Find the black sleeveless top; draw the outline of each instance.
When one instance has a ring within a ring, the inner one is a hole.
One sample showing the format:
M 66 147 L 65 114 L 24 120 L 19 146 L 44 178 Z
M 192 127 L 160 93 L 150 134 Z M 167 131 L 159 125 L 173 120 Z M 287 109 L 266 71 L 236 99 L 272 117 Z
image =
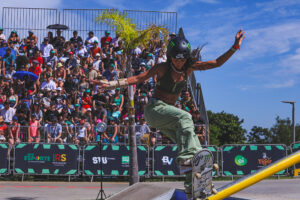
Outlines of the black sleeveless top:
M 174 81 L 171 74 L 172 70 L 171 66 L 169 65 L 167 70 L 162 78 L 157 81 L 156 88 L 161 91 L 166 93 L 173 94 L 180 94 L 180 93 L 186 85 L 187 83 L 187 76 L 185 73 L 185 77 L 183 81 L 179 82 L 174 82 Z

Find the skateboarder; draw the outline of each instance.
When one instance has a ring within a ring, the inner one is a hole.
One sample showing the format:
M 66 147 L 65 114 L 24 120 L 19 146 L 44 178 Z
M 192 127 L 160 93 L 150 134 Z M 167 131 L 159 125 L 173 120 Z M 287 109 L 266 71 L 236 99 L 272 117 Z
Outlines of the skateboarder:
M 215 60 L 208 61 L 204 62 L 195 60 L 191 54 L 191 48 L 190 43 L 186 40 L 182 31 L 174 38 L 169 43 L 167 51 L 167 62 L 158 64 L 141 74 L 125 79 L 120 79 L 116 81 L 112 81 L 106 82 L 97 80 L 93 82 L 109 89 L 114 88 L 124 87 L 138 83 L 142 83 L 151 77 L 156 75 L 158 80 L 154 90 L 154 94 L 153 96 L 145 107 L 144 116 L 147 122 L 151 127 L 159 129 L 171 139 L 177 143 L 178 149 L 178 156 L 175 162 L 179 163 L 181 170 L 186 171 L 186 179 L 184 184 L 186 193 L 190 195 L 191 191 L 192 178 L 191 171 L 191 159 L 195 153 L 202 149 L 198 138 L 194 131 L 194 126 L 191 115 L 185 111 L 175 107 L 174 105 L 186 83 L 187 79 L 192 72 L 198 70 L 206 70 L 216 68 L 222 65 L 239 49 L 243 39 L 245 38 L 244 33 L 241 28 L 237 33 L 235 37 L 235 41 L 232 47 L 222 55 Z

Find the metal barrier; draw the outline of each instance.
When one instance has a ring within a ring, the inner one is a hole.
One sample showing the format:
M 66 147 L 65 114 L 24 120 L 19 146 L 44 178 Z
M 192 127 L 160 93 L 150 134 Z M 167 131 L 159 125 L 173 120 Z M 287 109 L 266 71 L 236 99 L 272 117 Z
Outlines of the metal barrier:
M 244 145 L 241 144 L 237 145 L 225 145 L 221 147 L 222 167 L 222 176 L 241 176 L 253 173 L 259 169 L 264 167 L 286 156 L 287 154 L 287 147 L 283 144 L 268 144 L 264 145 L 250 144 L 246 144 Z M 282 171 L 277 173 L 276 175 L 282 175 L 286 173 L 286 169 Z
M 80 163 L 79 160 L 80 154 L 80 150 L 78 146 L 71 144 L 55 144 L 25 143 L 20 143 L 15 146 L 14 151 L 14 159 L 13 174 L 20 174 L 24 175 L 28 174 L 41 175 L 51 175 L 74 176 L 79 175 L 79 167 Z
M 10 173 L 10 164 L 9 166 L 10 161 L 10 157 L 9 150 L 10 152 L 9 145 L 8 143 L 3 143 L 1 144 L 0 145 L 0 175 L 6 175 Z
M 83 169 L 82 174 L 85 176 L 100 176 L 101 174 L 104 176 L 129 176 L 129 164 L 130 158 L 129 154 L 130 154 L 128 145 L 117 145 L 119 144 L 108 145 L 104 144 L 102 147 L 102 157 L 100 157 L 100 146 L 96 144 L 92 145 L 88 145 L 84 147 L 83 154 L 83 165 L 82 163 Z M 138 168 L 139 166 L 138 172 L 139 176 L 149 176 L 149 165 L 147 164 L 149 159 L 149 150 L 147 146 L 137 145 L 138 161 Z M 103 165 L 103 172 L 100 171 L 100 165 L 101 161 Z
M 3 7 L 2 16 L 2 26 L 4 30 L 4 34 L 8 37 L 12 30 L 17 30 L 20 39 L 28 36 L 28 29 L 34 30 L 34 34 L 38 36 L 39 40 L 38 44 L 40 44 L 47 35 L 50 30 L 45 28 L 49 25 L 60 23 L 68 26 L 70 30 L 63 31 L 62 34 L 67 40 L 71 37 L 74 30 L 77 30 L 82 39 L 85 40 L 89 31 L 94 31 L 95 36 L 100 37 L 104 36 L 104 31 L 107 30 L 113 31 L 105 24 L 99 23 L 95 21 L 95 18 L 104 12 L 109 11 L 113 9 L 64 9 L 60 12 L 58 9 L 40 8 L 25 8 Z M 144 29 L 153 24 L 165 26 L 171 32 L 176 32 L 177 28 L 177 12 L 152 11 L 132 10 L 125 10 L 122 12 L 133 19 L 139 29 Z
M 179 176 L 183 177 L 185 175 L 180 175 L 179 171 L 179 167 L 175 160 L 177 160 L 176 159 L 178 155 L 178 149 L 177 145 L 158 145 L 153 148 L 152 155 L 152 176 L 174 177 Z M 218 164 L 219 164 L 219 160 L 218 151 L 219 153 L 218 147 L 214 146 L 203 146 L 203 148 L 206 148 L 213 152 L 214 158 L 214 162 Z M 217 170 L 217 172 L 213 171 L 213 176 L 217 177 L 219 174 Z

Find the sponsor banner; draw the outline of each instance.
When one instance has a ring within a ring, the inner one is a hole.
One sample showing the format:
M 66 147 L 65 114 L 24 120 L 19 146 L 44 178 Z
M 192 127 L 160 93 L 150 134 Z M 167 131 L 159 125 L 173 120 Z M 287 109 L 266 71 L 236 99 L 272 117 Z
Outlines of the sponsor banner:
M 102 145 L 102 157 L 100 157 L 100 145 L 89 145 L 85 147 L 84 152 L 83 171 L 84 175 L 93 176 L 97 176 L 101 174 L 105 176 L 129 176 L 130 153 L 128 145 Z M 147 167 L 146 162 L 148 158 L 147 148 L 144 146 L 137 146 L 138 168 L 138 172 L 140 176 L 146 175 L 147 171 Z M 101 161 L 102 163 L 102 171 L 101 173 L 100 166 Z
M 300 142 L 299 142 L 292 144 L 291 148 L 293 153 L 294 152 L 295 152 L 300 150 Z M 297 163 L 295 166 L 296 169 L 300 169 L 300 163 Z
M 225 145 L 222 149 L 223 173 L 225 176 L 242 175 L 246 175 L 254 172 L 286 156 L 287 155 L 286 150 L 286 145 Z M 286 173 L 286 169 L 282 171 L 277 173 L 277 175 L 281 175 Z
M 76 175 L 80 172 L 78 172 L 79 160 L 78 162 L 79 154 L 79 150 L 76 145 L 58 144 L 43 144 L 33 143 L 29 144 L 25 143 L 20 143 L 15 146 L 15 153 L 14 174 L 36 174 L 67 175 Z
M 176 162 L 176 159 L 178 155 L 178 147 L 175 145 L 161 145 L 155 147 L 153 153 L 153 175 L 156 176 L 178 176 L 180 175 L 179 171 L 179 167 Z M 218 152 L 217 147 L 213 146 L 203 146 L 203 148 L 207 148 L 212 152 L 214 157 L 215 163 L 218 163 Z M 216 172 L 213 172 L 213 175 L 216 175 Z
M 9 144 L 5 143 L 1 143 L 3 144 L 0 144 L 0 174 L 8 174 L 9 172 L 9 165 L 8 150 Z

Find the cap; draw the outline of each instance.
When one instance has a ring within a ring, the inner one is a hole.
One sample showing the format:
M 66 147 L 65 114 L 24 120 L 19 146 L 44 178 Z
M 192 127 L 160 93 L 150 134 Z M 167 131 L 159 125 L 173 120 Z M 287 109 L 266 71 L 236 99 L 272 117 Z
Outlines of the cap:
M 176 36 L 176 33 L 173 32 L 168 35 L 170 36 Z
M 106 30 L 105 33 L 106 34 L 110 34 L 110 31 Z
M 120 90 L 120 88 L 116 88 L 115 90 Z
M 98 45 L 98 41 L 96 40 L 94 40 L 95 45 L 97 43 Z
M 91 108 L 87 108 L 87 111 L 92 111 Z
M 30 33 L 33 33 L 33 30 L 31 29 L 27 31 Z
M 17 34 L 17 31 L 15 30 L 14 30 L 10 32 L 15 33 Z
M 85 91 L 86 93 L 90 93 L 90 89 L 86 89 Z
M 93 31 L 89 31 L 88 35 L 89 34 L 94 34 L 94 32 Z
M 100 53 L 97 53 L 96 56 L 100 56 Z
M 69 55 L 73 55 L 73 52 L 71 51 L 70 50 Z
M 55 53 L 55 51 L 53 50 L 51 50 L 50 53 Z
M 115 68 L 115 66 L 112 62 L 109 66 Z
M 76 107 L 80 107 L 80 105 L 78 104 L 73 105 Z
M 51 91 L 51 89 L 49 88 L 44 89 L 47 91 Z
M 62 67 L 63 66 L 62 63 L 58 63 L 57 66 L 58 67 Z
M 46 62 L 48 63 L 45 65 L 50 66 L 52 65 L 51 62 Z
M 110 44 L 110 42 L 106 41 L 105 40 L 104 44 Z
M 57 89 L 55 90 L 62 91 L 62 88 L 61 87 L 57 87 Z
M 146 55 L 149 57 L 152 57 L 152 54 L 150 53 Z
M 0 27 L 0 31 L 3 31 L 3 29 L 4 28 Z
M 117 106 L 117 104 L 113 103 L 114 104 L 110 104 L 113 106 Z
M 129 118 L 127 117 L 125 117 L 124 120 L 125 121 L 129 120 Z
M 37 60 L 33 60 L 32 63 L 39 64 L 41 63 Z
M 49 40 L 47 36 L 46 38 L 45 36 L 44 41 L 48 41 Z
M 13 116 L 12 120 L 14 121 L 18 121 L 18 117 L 17 116 Z
M 140 64 L 140 65 L 145 66 L 145 63 L 143 62 L 141 63 Z

